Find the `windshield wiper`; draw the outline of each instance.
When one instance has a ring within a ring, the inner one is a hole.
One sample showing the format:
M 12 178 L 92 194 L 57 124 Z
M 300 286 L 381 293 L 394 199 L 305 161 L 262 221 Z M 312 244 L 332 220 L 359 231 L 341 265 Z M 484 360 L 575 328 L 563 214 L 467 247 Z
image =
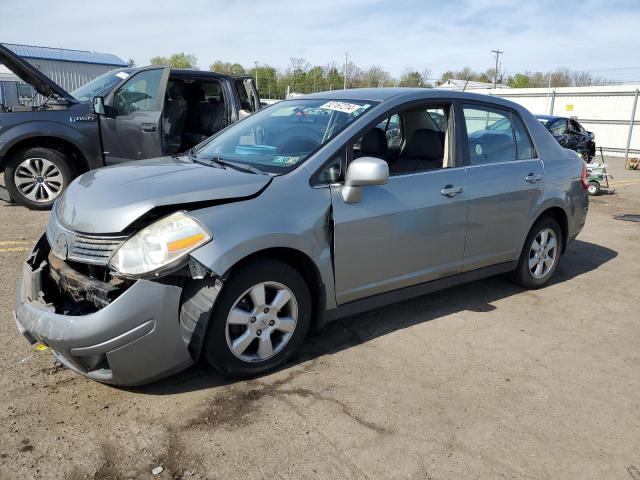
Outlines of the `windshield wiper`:
M 186 152 L 188 158 L 199 164 L 215 168 L 220 168 L 224 169 L 225 167 L 214 159 L 212 160 L 200 158 L 196 156 L 192 148 Z
M 255 167 L 241 163 L 231 162 L 227 160 L 224 160 L 219 157 L 215 157 L 210 160 L 222 166 L 227 166 L 239 171 L 242 171 L 246 173 L 251 173 L 261 175 L 268 174 Z
M 219 157 L 214 157 L 210 159 L 200 158 L 195 155 L 193 147 L 186 152 L 188 157 L 198 163 L 208 166 L 219 168 L 224 168 L 229 167 L 233 169 L 247 173 L 251 173 L 260 175 L 269 174 L 255 167 L 226 160 L 224 160 Z

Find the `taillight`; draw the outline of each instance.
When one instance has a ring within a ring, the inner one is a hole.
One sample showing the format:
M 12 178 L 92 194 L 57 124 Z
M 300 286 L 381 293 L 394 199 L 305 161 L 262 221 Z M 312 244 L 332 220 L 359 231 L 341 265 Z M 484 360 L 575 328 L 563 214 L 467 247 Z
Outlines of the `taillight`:
M 589 187 L 589 184 L 587 180 L 587 170 L 586 163 L 583 162 L 582 166 L 581 181 L 583 188 L 586 189 Z

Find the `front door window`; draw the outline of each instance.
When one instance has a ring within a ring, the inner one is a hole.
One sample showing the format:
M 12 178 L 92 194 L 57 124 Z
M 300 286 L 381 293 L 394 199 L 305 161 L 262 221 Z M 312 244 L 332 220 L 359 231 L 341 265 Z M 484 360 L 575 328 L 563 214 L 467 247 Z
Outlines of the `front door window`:
M 148 111 L 159 110 L 159 106 L 162 102 L 158 98 L 159 87 L 163 72 L 160 68 L 141 72 L 133 77 L 116 92 L 114 100 L 114 104 L 117 116 L 126 116 L 137 111 Z

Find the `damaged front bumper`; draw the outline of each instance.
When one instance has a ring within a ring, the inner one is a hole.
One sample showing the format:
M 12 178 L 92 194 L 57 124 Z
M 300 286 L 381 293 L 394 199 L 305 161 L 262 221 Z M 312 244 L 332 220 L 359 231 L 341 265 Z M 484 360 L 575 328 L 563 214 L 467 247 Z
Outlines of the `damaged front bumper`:
M 184 337 L 184 331 L 180 323 L 180 315 L 182 287 L 168 282 L 152 280 L 137 280 L 102 307 L 85 314 L 68 314 L 52 303 L 48 291 L 57 287 L 52 278 L 60 282 L 58 269 L 52 269 L 47 258 L 49 247 L 44 235 L 24 265 L 18 288 L 18 295 L 15 316 L 18 328 L 31 343 L 39 341 L 48 346 L 61 363 L 74 371 L 97 381 L 119 385 L 135 385 L 149 382 L 182 370 L 193 363 L 193 357 L 189 350 L 189 339 Z

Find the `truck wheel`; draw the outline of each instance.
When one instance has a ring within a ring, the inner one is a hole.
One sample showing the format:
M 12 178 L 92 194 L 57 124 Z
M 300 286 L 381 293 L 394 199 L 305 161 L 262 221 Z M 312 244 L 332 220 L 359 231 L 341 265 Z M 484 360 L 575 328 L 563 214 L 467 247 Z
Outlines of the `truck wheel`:
M 589 195 L 594 196 L 598 196 L 601 192 L 601 187 L 599 183 L 595 181 L 590 181 L 588 185 L 587 192 L 588 190 Z
M 511 275 L 513 281 L 526 289 L 537 289 L 546 285 L 554 274 L 560 259 L 563 242 L 562 231 L 558 223 L 552 217 L 543 217 L 534 224 L 527 237 L 517 267 Z
M 32 147 L 21 151 L 8 160 L 5 169 L 4 175 L 6 187 L 12 199 L 18 204 L 31 209 L 42 210 L 51 208 L 54 201 L 74 178 L 67 156 L 56 150 L 42 147 Z
M 311 314 L 311 297 L 305 281 L 297 271 L 285 263 L 273 260 L 261 260 L 242 267 L 231 275 L 224 285 L 215 305 L 206 335 L 204 354 L 208 362 L 225 376 L 243 378 L 259 375 L 274 369 L 286 362 L 300 348 L 309 327 Z

